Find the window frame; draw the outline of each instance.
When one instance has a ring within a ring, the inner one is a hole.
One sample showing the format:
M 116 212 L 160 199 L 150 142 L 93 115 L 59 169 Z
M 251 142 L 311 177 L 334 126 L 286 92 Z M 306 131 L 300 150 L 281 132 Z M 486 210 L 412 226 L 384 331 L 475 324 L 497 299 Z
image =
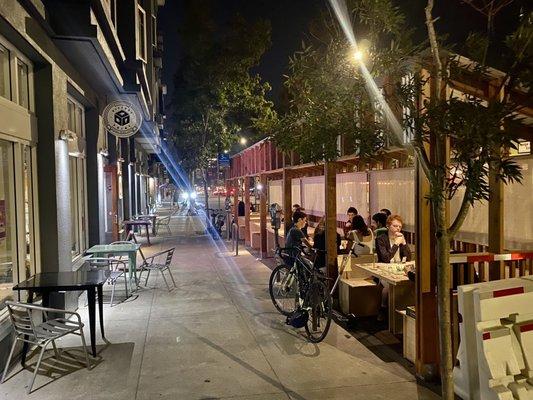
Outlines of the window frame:
M 33 66 L 33 63 L 11 43 L 0 34 L 0 45 L 8 51 L 9 63 L 8 61 L 9 70 L 10 94 L 8 98 L 1 96 L 0 97 L 15 104 L 23 109 L 34 113 L 35 109 L 34 102 Z M 27 83 L 28 103 L 27 107 L 20 105 L 19 92 L 19 83 L 18 64 L 19 62 L 23 63 L 27 68 Z
M 73 262 L 80 258 L 88 247 L 87 206 L 86 158 L 84 153 L 69 153 L 69 192 L 71 201 L 70 205 L 71 209 L 71 228 L 74 232 L 71 231 L 71 256 Z M 68 94 L 67 98 L 68 130 L 72 132 L 78 140 L 86 137 L 85 126 L 85 106 Z M 72 234 L 75 234 L 76 245 L 76 249 L 73 250 Z M 74 203 L 76 214 L 73 214 L 72 208 Z M 72 114 L 69 109 L 72 104 Z M 74 117 L 74 121 L 70 120 L 72 115 Z M 73 186 L 73 178 L 76 178 Z M 70 130 L 73 126 L 74 131 Z
M 142 6 L 141 6 L 138 1 L 135 20 L 136 24 L 136 48 L 137 58 L 140 59 L 146 63 L 147 61 L 147 41 L 146 12 Z M 140 24 L 142 19 L 142 25 Z
M 8 161 L 12 166 L 12 173 L 9 177 L 10 186 L 14 189 L 9 193 L 9 201 L 13 203 L 13 209 L 10 213 L 9 219 L 14 225 L 12 235 L 11 253 L 13 258 L 12 265 L 12 286 L 16 285 L 27 278 L 26 273 L 27 256 L 29 255 L 29 270 L 30 276 L 40 271 L 40 258 L 38 212 L 37 183 L 36 147 L 23 140 L 14 140 L 7 136 L 0 134 L 0 140 L 9 144 L 8 155 Z M 19 292 L 12 296 L 20 301 L 26 301 L 28 295 L 23 292 Z M 28 176 L 24 177 L 24 166 L 25 154 L 29 163 Z M 4 306 L 0 311 L 0 321 L 7 317 L 7 310 Z M 26 194 L 24 185 L 27 180 L 28 186 L 28 191 Z M 27 246 L 26 235 L 29 234 L 29 249 Z M 28 201 L 26 214 L 26 200 Z M 24 206 L 20 206 L 21 202 Z
M 152 45 L 153 47 L 157 47 L 157 20 L 155 15 L 153 14 L 151 15 L 152 23 Z

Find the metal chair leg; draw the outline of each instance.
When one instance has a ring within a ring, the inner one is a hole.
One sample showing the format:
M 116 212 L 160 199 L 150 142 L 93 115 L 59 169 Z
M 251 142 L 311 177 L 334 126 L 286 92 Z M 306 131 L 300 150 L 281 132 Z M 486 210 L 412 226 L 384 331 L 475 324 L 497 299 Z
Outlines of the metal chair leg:
M 113 305 L 114 295 L 116 286 L 116 282 L 114 282 L 112 288 L 112 290 L 110 302 L 110 307 L 114 306 Z
M 3 373 L 0 383 L 3 383 L 5 380 L 14 351 L 16 345 L 18 341 L 18 338 L 15 338 L 11 347 L 11 348 Z
M 163 270 L 159 269 L 161 270 L 159 270 L 161 274 L 166 285 L 168 291 L 172 291 L 171 290 L 166 279 L 164 275 Z
M 170 270 L 170 268 L 167 268 L 167 270 L 169 273 L 171 279 L 175 288 L 177 287 L 176 283 Z
M 56 345 L 55 343 L 55 339 L 54 341 L 53 339 L 52 344 L 54 352 L 56 358 L 59 359 L 60 355 Z
M 148 281 L 151 271 L 151 269 L 148 269 L 148 272 L 147 277 L 145 281 L 145 288 L 147 285 Z
M 43 357 L 47 342 L 43 345 L 39 345 L 41 346 L 41 350 L 39 356 L 32 378 L 31 378 L 27 392 L 28 395 L 31 394 L 32 388 L 36 377 Z
M 84 337 L 83 328 L 80 328 L 80 333 L 82 344 L 83 349 L 84 351 L 87 367 L 87 369 L 91 369 L 90 361 L 88 355 L 87 349 L 86 346 L 86 342 Z M 101 316 L 100 317 L 101 319 Z
M 127 275 L 125 272 L 123 273 L 125 281 L 125 286 L 126 298 L 128 298 L 128 282 Z M 136 278 L 134 273 L 134 281 L 136 281 Z

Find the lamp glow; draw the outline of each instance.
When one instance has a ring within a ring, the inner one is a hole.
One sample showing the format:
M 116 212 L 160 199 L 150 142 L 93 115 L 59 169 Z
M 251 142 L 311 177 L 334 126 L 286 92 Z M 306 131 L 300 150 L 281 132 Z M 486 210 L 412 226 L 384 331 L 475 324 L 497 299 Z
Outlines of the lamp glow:
M 259 192 L 260 191 L 263 189 L 263 185 L 260 183 L 259 182 L 256 186 L 256 188 Z
M 245 137 L 241 137 L 240 140 L 240 144 L 242 145 L 246 145 L 247 143 L 247 139 Z
M 189 196 L 191 199 L 196 199 L 197 195 L 196 192 L 191 192 Z

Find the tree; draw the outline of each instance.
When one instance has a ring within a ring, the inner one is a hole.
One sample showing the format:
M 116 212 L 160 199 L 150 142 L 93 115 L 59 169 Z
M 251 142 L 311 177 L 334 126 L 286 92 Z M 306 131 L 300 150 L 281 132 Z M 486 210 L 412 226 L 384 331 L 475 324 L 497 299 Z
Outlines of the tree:
M 251 73 L 252 68 L 257 66 L 262 56 L 270 45 L 270 24 L 261 20 L 251 24 L 238 15 L 231 18 L 225 26 L 218 27 L 210 15 L 212 2 L 204 0 L 188 3 L 185 21 L 181 36 L 184 54 L 175 77 L 174 97 L 170 106 L 172 123 L 172 139 L 176 146 L 182 167 L 189 172 L 199 168 L 203 171 L 203 180 L 207 205 L 208 198 L 207 183 L 207 169 L 209 161 L 237 141 L 239 132 L 249 131 L 258 136 L 264 135 L 266 126 L 277 116 L 272 109 L 273 104 L 264 98 L 271 87 L 257 75 Z
M 412 45 L 403 13 L 388 0 L 361 0 L 349 3 L 348 8 L 355 17 L 353 30 L 356 38 L 367 37 L 370 41 L 366 65 L 350 72 L 343 61 L 348 51 L 338 32 L 329 28 L 329 40 L 319 39 L 304 47 L 291 58 L 291 74 L 285 82 L 291 100 L 289 112 L 281 117 L 279 130 L 274 137 L 283 149 L 296 149 L 308 161 L 320 162 L 334 160 L 338 154 L 335 144 L 338 137 L 352 138 L 353 150 L 362 157 L 373 157 L 384 146 L 383 133 L 389 134 L 392 141 L 405 146 L 417 156 L 418 163 L 431 185 L 428 197 L 432 210 L 435 228 L 439 331 L 440 364 L 443 399 L 453 399 L 450 292 L 450 242 L 461 227 L 470 207 L 477 201 L 489 200 L 489 175 L 505 183 L 521 181 L 520 167 L 508 156 L 508 150 L 514 147 L 516 126 L 520 124 L 519 114 L 521 105 L 513 103 L 510 93 L 514 90 L 529 92 L 531 85 L 531 71 L 532 39 L 531 14 L 522 14 L 520 26 L 500 45 L 500 52 L 505 52 L 507 64 L 497 65 L 487 55 L 493 36 L 490 31 L 472 32 L 467 41 L 471 44 L 481 38 L 486 46 L 474 62 L 459 56 L 451 50 L 453 43 L 447 43 L 444 37 L 437 35 L 433 15 L 433 0 L 429 0 L 425 9 L 426 39 L 417 45 Z M 473 95 L 447 96 L 444 89 L 451 79 L 465 73 L 485 80 L 495 65 L 507 72 L 498 80 L 497 95 L 485 101 Z M 402 108 L 410 110 L 401 117 L 401 128 L 413 135 L 410 143 L 402 143 L 393 132 L 394 118 L 389 114 L 387 119 L 373 117 L 380 109 L 370 110 L 376 99 L 364 91 L 370 84 L 360 77 L 366 67 L 373 79 L 389 82 L 385 90 L 399 116 Z M 461 193 L 464 188 L 460 211 L 450 225 L 446 212 L 447 201 Z M 432 88 L 430 96 L 421 101 L 421 96 L 427 84 Z M 330 19 L 326 16 L 323 25 L 331 28 Z M 419 51 L 429 43 L 429 54 Z M 431 71 L 429 77 L 421 73 L 423 69 Z M 492 29 L 493 21 L 486 26 Z

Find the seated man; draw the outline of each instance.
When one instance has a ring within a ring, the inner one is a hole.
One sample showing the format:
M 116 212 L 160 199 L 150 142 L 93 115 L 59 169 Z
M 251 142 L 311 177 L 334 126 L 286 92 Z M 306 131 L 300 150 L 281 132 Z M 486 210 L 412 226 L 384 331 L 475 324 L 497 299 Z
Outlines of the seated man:
M 286 237 L 285 246 L 287 248 L 293 248 L 293 250 L 289 251 L 290 259 L 285 260 L 290 266 L 293 262 L 294 258 L 298 255 L 301 248 L 303 244 L 304 245 L 311 247 L 311 244 L 308 240 L 305 235 L 302 231 L 307 222 L 307 215 L 302 211 L 298 210 L 294 212 L 292 217 L 293 225 L 290 229 Z
M 387 235 L 383 234 L 376 238 L 376 251 L 378 258 L 378 262 L 386 263 L 395 262 L 402 262 L 405 257 L 405 261 L 411 261 L 411 252 L 405 240 L 405 238 L 401 231 L 403 224 L 402 218 L 398 215 L 392 215 L 387 218 L 387 228 L 388 230 Z
M 401 232 L 403 225 L 403 219 L 398 215 L 392 215 L 387 218 L 387 234 L 383 234 L 376 238 L 376 251 L 378 258 L 378 262 L 385 263 L 396 263 L 404 261 L 411 261 L 411 252 L 407 244 L 404 236 Z M 383 321 L 387 312 L 389 288 L 388 283 L 382 281 L 380 282 L 383 286 L 381 310 L 378 316 L 378 321 Z

